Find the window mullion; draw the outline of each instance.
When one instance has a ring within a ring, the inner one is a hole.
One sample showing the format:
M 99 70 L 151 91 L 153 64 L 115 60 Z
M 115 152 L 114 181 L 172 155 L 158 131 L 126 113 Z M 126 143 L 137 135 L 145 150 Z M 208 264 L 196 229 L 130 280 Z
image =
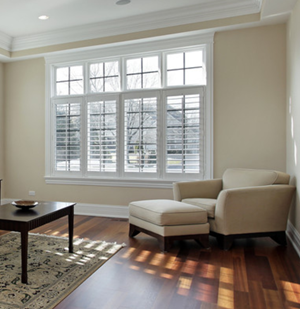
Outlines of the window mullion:
M 120 94 L 119 97 L 117 112 L 118 126 L 118 131 L 117 129 L 119 144 L 118 142 L 119 147 L 118 152 L 117 169 L 119 177 L 123 178 L 124 176 L 124 170 L 125 150 L 125 130 L 124 128 L 125 124 L 124 117 L 125 119 L 124 110 L 124 104 L 125 100 L 124 95 Z
M 157 126 L 158 130 L 157 135 L 157 148 L 158 146 L 157 155 L 157 160 L 158 178 L 163 179 L 165 176 L 165 142 L 166 144 L 165 136 L 166 136 L 164 128 L 165 128 L 165 119 L 166 115 L 165 108 L 165 94 L 163 90 L 160 90 L 158 94 L 158 106 L 157 111 L 158 115 L 157 116 L 158 122 Z
M 85 176 L 87 175 L 87 141 L 88 143 L 86 136 L 87 138 L 87 99 L 85 96 L 82 101 L 81 112 L 82 117 L 81 130 L 81 145 L 82 149 L 81 154 L 81 167 L 82 175 Z

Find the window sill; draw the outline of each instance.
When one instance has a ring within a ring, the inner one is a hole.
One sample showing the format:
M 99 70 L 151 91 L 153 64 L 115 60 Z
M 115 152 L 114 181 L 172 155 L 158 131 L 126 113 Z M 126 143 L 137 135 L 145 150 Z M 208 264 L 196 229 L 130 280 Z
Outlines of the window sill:
M 44 177 L 46 184 L 72 185 L 100 186 L 116 187 L 120 187 L 153 188 L 160 188 L 171 189 L 173 184 L 177 180 L 173 181 L 168 180 L 148 179 L 111 179 L 105 178 L 107 179 L 94 178 L 66 177 L 48 176 Z

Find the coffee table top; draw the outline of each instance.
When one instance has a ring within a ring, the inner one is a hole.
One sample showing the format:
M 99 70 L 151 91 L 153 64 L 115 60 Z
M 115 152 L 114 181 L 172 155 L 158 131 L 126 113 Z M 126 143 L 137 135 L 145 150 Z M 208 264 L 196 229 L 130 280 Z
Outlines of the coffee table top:
M 0 221 L 10 221 L 29 222 L 33 220 L 58 211 L 71 206 L 74 206 L 76 203 L 61 202 L 39 201 L 37 206 L 33 208 L 24 210 L 16 207 L 10 203 L 6 204 L 0 206 Z

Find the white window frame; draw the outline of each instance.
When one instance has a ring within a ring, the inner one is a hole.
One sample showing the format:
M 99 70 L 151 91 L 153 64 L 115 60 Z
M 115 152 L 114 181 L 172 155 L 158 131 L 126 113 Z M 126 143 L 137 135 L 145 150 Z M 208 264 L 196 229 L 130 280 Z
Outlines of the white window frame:
M 59 99 L 52 95 L 56 87 L 53 83 L 55 71 L 54 67 L 72 66 L 80 64 L 84 64 L 83 71 L 89 71 L 88 64 L 97 62 L 98 58 L 100 62 L 113 61 L 120 59 L 129 58 L 146 57 L 161 51 L 166 52 L 178 50 L 179 52 L 184 50 L 198 48 L 202 46 L 204 50 L 204 56 L 206 67 L 207 83 L 205 93 L 205 148 L 204 152 L 205 162 L 205 168 L 203 175 L 195 174 L 194 179 L 209 179 L 213 177 L 213 41 L 214 33 L 203 35 L 195 32 L 190 34 L 176 35 L 171 37 L 153 38 L 142 41 L 115 44 L 112 46 L 105 46 L 91 51 L 73 52 L 66 54 L 51 56 L 45 58 L 46 64 L 46 79 L 45 100 L 46 104 L 45 111 L 45 130 L 46 134 L 45 143 L 45 180 L 47 184 L 67 184 L 134 187 L 157 188 L 171 188 L 174 181 L 192 179 L 182 175 L 178 178 L 168 179 L 163 175 L 160 167 L 158 165 L 159 175 L 165 177 L 156 179 L 138 177 L 134 178 L 126 177 L 122 171 L 120 178 L 110 177 L 95 177 L 83 170 L 81 175 L 74 173 L 55 173 L 52 153 L 54 152 L 53 132 L 55 124 L 51 118 L 51 103 L 53 99 Z M 125 68 L 120 65 L 120 73 L 123 77 L 120 85 L 123 95 L 126 96 L 126 92 L 137 92 L 137 89 L 133 90 L 124 90 L 124 83 Z M 84 89 L 88 89 L 89 94 L 83 95 L 89 97 L 96 97 L 98 93 L 90 93 L 89 84 L 89 80 L 84 80 Z M 119 131 L 123 123 L 119 112 Z M 145 92 L 151 92 L 157 89 L 141 89 Z M 87 104 L 84 98 L 83 105 L 86 113 Z M 164 151 L 163 145 L 158 145 L 160 152 Z M 161 76 L 163 88 L 165 85 L 165 81 Z M 119 149 L 124 149 L 123 145 L 119 145 Z M 123 159 L 119 152 L 119 161 Z M 171 89 L 175 87 L 165 87 L 164 89 Z M 122 169 L 119 162 L 118 168 Z M 82 126 L 86 125 L 82 120 Z M 107 93 L 99 93 L 102 95 Z

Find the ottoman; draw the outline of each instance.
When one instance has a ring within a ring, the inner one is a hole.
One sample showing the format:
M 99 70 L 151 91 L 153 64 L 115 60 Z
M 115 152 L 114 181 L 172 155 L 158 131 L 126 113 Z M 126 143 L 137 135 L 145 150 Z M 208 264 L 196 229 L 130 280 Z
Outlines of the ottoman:
M 129 236 L 133 237 L 142 232 L 154 237 L 158 239 L 160 249 L 163 251 L 168 251 L 174 240 L 191 239 L 195 240 L 205 248 L 209 248 L 209 225 L 207 217 L 207 211 L 199 207 L 185 203 L 172 200 L 160 200 L 152 200 L 134 201 L 129 204 Z

